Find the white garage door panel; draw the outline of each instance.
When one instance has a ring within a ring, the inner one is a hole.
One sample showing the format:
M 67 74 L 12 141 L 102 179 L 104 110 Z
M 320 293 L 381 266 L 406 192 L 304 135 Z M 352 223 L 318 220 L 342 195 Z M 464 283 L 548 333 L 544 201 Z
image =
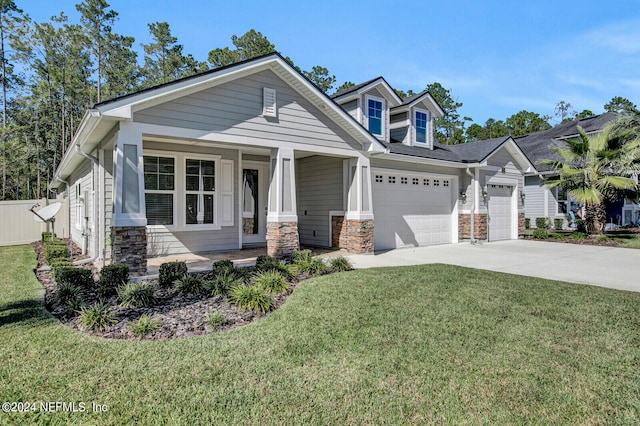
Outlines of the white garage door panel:
M 374 187 L 373 191 L 375 224 L 374 231 L 375 249 L 386 249 L 449 243 L 452 241 L 452 180 L 439 177 L 394 173 L 374 173 Z
M 489 241 L 494 241 L 511 239 L 512 221 L 512 209 L 511 205 L 512 201 L 512 187 L 503 185 L 489 185 L 488 191 L 489 201 Z

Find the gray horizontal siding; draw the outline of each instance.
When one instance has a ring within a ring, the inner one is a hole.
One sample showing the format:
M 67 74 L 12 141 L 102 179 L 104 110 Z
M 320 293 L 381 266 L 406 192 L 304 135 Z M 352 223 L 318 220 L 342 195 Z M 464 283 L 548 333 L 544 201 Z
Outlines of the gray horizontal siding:
M 314 156 L 301 159 L 296 161 L 297 187 L 298 227 L 301 244 L 315 246 L 329 246 L 330 225 L 329 210 L 343 210 L 343 161 L 337 158 Z
M 532 176 L 530 177 L 526 177 L 524 190 L 525 194 L 525 215 L 527 218 L 531 218 L 531 226 L 535 228 L 535 218 L 540 217 L 546 217 L 544 206 L 544 199 L 546 191 L 545 188 L 539 185 L 540 179 L 536 176 Z
M 332 147 L 361 149 L 360 145 L 329 119 L 317 108 L 301 96 L 271 71 L 264 71 L 247 77 L 193 94 L 134 113 L 134 120 L 138 122 L 187 128 L 240 136 Z M 262 116 L 263 87 L 276 89 L 277 108 L 278 112 L 277 118 L 266 118 Z

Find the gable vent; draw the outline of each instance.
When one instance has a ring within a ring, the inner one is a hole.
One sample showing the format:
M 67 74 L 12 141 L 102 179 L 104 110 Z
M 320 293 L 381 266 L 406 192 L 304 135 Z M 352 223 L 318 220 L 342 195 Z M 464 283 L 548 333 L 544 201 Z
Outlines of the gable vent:
M 270 117 L 277 117 L 276 98 L 276 90 L 274 89 L 264 87 L 263 90 L 263 116 Z

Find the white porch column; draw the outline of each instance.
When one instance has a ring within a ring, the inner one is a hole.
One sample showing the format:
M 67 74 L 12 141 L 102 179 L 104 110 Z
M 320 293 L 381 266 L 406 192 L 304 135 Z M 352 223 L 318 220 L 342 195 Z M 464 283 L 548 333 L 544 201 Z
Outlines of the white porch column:
M 132 275 L 145 275 L 147 267 L 146 216 L 144 189 L 144 177 L 142 143 L 142 133 L 131 123 L 121 123 L 118 131 L 115 136 L 114 157 L 114 186 L 113 197 L 114 209 L 111 226 L 112 259 L 113 263 L 127 263 Z
M 297 213 L 295 167 L 294 150 L 289 148 L 272 149 L 271 159 L 267 223 L 267 248 L 269 256 L 280 257 L 286 257 L 299 248 L 298 220 Z
M 347 191 L 345 215 L 340 232 L 339 241 L 339 246 L 353 253 L 374 253 L 374 221 L 372 197 L 371 170 L 369 158 L 363 157 L 344 159 L 344 175 L 347 181 L 345 186 Z

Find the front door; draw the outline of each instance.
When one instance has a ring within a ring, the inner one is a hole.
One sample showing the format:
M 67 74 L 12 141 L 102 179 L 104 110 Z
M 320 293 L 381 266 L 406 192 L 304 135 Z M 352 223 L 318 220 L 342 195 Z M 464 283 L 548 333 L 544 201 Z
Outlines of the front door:
M 268 163 L 247 162 L 244 162 L 243 175 L 242 208 L 242 213 L 243 245 L 258 245 L 266 243 L 267 191 Z

